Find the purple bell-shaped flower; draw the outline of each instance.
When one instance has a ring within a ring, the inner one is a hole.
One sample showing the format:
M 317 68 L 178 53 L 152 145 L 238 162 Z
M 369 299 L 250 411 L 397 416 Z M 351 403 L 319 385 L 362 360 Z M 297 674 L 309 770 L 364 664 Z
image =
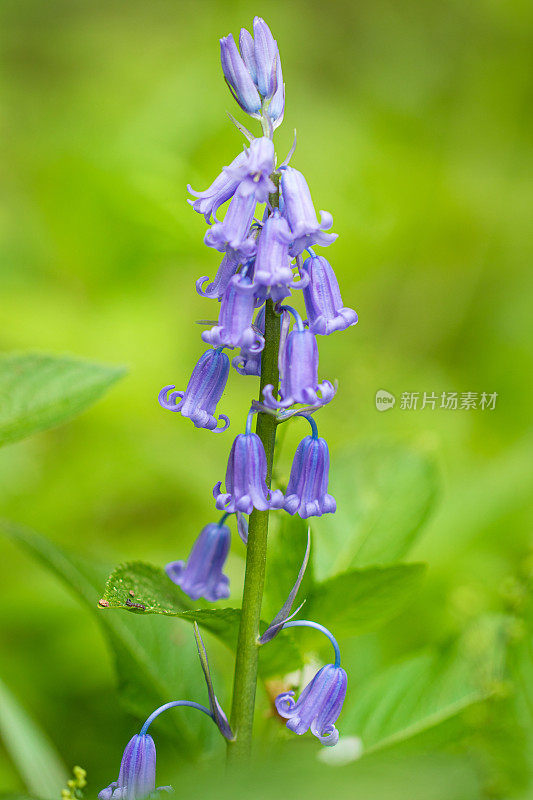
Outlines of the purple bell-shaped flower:
M 320 222 L 318 221 L 307 183 L 302 173 L 292 167 L 288 167 L 282 171 L 281 184 L 284 214 L 288 221 L 293 235 L 293 242 L 289 251 L 292 256 L 297 256 L 310 246 L 317 244 L 323 246 L 329 245 L 337 238 L 337 234 L 331 234 L 323 232 L 332 228 L 333 218 L 328 212 L 322 211 Z
M 195 542 L 187 561 L 175 561 L 166 565 L 165 570 L 169 578 L 183 590 L 193 601 L 201 597 L 211 602 L 229 597 L 229 578 L 222 573 L 223 568 L 229 551 L 231 538 L 230 529 L 224 524 L 225 514 L 219 523 L 210 523 L 204 527 Z
M 295 282 L 290 262 L 289 247 L 294 239 L 286 219 L 281 216 L 280 210 L 276 209 L 265 221 L 257 243 L 257 250 L 254 268 L 254 284 L 257 294 L 262 298 L 271 297 L 276 302 L 288 296 L 291 288 L 303 288 L 309 280 L 306 275 L 299 283 Z
M 239 374 L 246 375 L 260 376 L 261 372 L 261 352 L 248 350 L 246 347 L 241 347 L 239 356 L 234 357 L 232 361 L 232 365 Z M 265 329 L 265 306 L 263 305 L 256 316 L 253 326 L 258 333 L 264 337 Z
M 312 417 L 306 417 L 310 423 L 313 430 L 313 435 L 305 437 L 299 444 L 294 457 L 284 502 L 284 509 L 293 516 L 297 512 L 301 518 L 307 518 L 311 516 L 320 516 L 326 513 L 334 513 L 336 509 L 336 500 L 327 492 L 329 476 L 329 453 L 327 443 L 323 438 L 319 438 L 316 424 Z
M 226 167 L 222 171 L 208 188 L 202 192 L 196 192 L 188 183 L 187 188 L 190 194 L 194 195 L 198 199 L 194 200 L 188 199 L 187 201 L 192 207 L 196 211 L 204 216 L 207 223 L 211 225 L 211 215 L 216 219 L 216 213 L 219 207 L 233 196 L 240 182 L 239 173 L 236 171 L 247 161 L 247 152 L 243 151 Z
M 251 279 L 240 274 L 232 277 L 229 282 L 221 302 L 218 324 L 209 330 L 202 333 L 202 339 L 206 342 L 215 346 L 242 347 L 251 352 L 260 352 L 264 346 L 264 338 L 252 326 L 252 318 L 255 307 L 254 291 Z
M 243 162 L 225 168 L 228 176 L 239 181 L 239 187 L 243 194 L 253 195 L 258 203 L 264 203 L 268 200 L 269 194 L 275 192 L 276 188 L 270 176 L 274 170 L 275 162 L 274 142 L 266 136 L 253 139 L 246 151 L 246 158 Z
M 202 276 L 196 282 L 196 291 L 202 296 L 211 299 L 216 299 L 220 300 L 223 296 L 230 279 L 236 272 L 239 265 L 239 261 L 235 254 L 231 252 L 225 254 L 214 279 L 204 290 L 203 287 L 210 277 L 206 276 Z
M 156 761 L 156 751 L 154 742 L 150 734 L 136 734 L 129 741 L 124 751 L 119 772 L 118 780 L 113 782 L 98 794 L 99 800 L 145 800 L 155 791 L 171 791 L 171 787 L 160 787 L 156 790 L 155 785 Z
M 318 349 L 315 336 L 310 331 L 305 329 L 299 315 L 291 307 L 285 306 L 281 308 L 290 310 L 296 318 L 296 327 L 288 335 L 280 351 L 280 390 L 281 400 L 276 400 L 273 395 L 273 386 L 269 384 L 263 388 L 264 403 L 268 408 L 277 409 L 284 409 L 296 403 L 308 404 L 314 406 L 327 404 L 335 394 L 335 387 L 327 380 L 318 384 Z M 318 392 L 322 393 L 320 398 Z
M 294 700 L 294 691 L 282 693 L 276 697 L 275 703 L 278 713 L 287 720 L 287 727 L 298 735 L 303 735 L 309 728 L 322 744 L 329 746 L 337 744 L 339 737 L 338 731 L 335 727 L 335 723 L 341 712 L 347 689 L 347 676 L 345 671 L 342 667 L 329 664 L 320 669 L 308 685 L 303 690 L 298 700 Z
M 270 491 L 266 485 L 267 467 L 266 457 L 262 441 L 257 434 L 251 432 L 251 425 L 253 415 L 251 411 L 247 418 L 246 432 L 237 436 L 233 443 L 228 461 L 225 480 L 226 486 L 226 493 L 221 491 L 221 480 L 216 484 L 213 490 L 217 508 L 231 513 L 239 511 L 249 515 L 253 508 L 264 510 L 281 507 L 283 503 L 283 494 L 280 490 Z
M 305 274 L 309 277 L 309 281 L 303 290 L 303 294 L 308 317 L 309 327 L 313 334 L 328 335 L 335 331 L 340 331 L 357 323 L 358 316 L 354 309 L 343 307 L 341 296 L 337 279 L 329 262 L 322 256 L 313 255 L 306 259 L 303 266 Z
M 226 430 L 230 423 L 229 418 L 222 413 L 217 419 L 213 414 L 225 388 L 229 371 L 229 358 L 220 348 L 208 350 L 202 355 L 194 368 L 185 391 L 174 391 L 175 385 L 164 386 L 158 396 L 158 401 L 163 408 L 176 412 L 180 412 L 182 416 L 189 417 L 197 428 L 204 428 L 218 432 Z M 221 420 L 225 423 L 222 427 L 216 427 Z
M 216 249 L 221 252 L 233 251 L 236 258 L 250 258 L 255 254 L 256 246 L 254 237 L 250 235 L 250 229 L 254 215 L 256 204 L 255 194 L 247 192 L 247 187 L 239 185 L 231 201 L 223 221 L 215 224 L 207 230 L 204 238 L 205 244 Z

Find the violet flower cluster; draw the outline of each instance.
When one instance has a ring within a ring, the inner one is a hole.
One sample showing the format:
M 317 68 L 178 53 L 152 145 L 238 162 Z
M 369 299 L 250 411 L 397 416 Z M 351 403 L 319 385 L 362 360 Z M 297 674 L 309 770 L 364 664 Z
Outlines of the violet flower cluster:
M 252 33 L 242 28 L 237 45 L 231 34 L 220 40 L 222 71 L 232 95 L 242 110 L 261 123 L 262 135 L 257 138 L 232 118 L 248 143 L 203 192 L 188 186 L 190 206 L 206 221 L 204 244 L 222 257 L 214 278 L 200 276 L 195 284 L 198 294 L 219 304 L 218 322 L 200 335 L 209 348 L 200 355 L 184 390 L 176 390 L 174 383 L 164 386 L 157 397 L 161 407 L 189 418 L 197 428 L 224 433 L 231 421 L 216 409 L 226 389 L 231 361 L 226 351 L 232 351 L 231 364 L 239 376 L 262 376 L 267 312 L 280 326 L 279 362 L 280 390 L 271 383 L 263 386 L 261 400 L 252 402 L 243 432 L 236 435 L 229 451 L 224 488 L 220 479 L 213 488 L 216 509 L 224 513 L 220 520 L 207 523 L 198 536 L 187 559 L 166 564 L 167 577 L 193 600 L 218 601 L 230 597 L 230 583 L 224 569 L 232 541 L 228 518 L 235 514 L 239 536 L 247 544 L 249 514 L 278 510 L 307 519 L 336 511 L 336 500 L 328 493 L 329 455 L 327 441 L 320 437 L 313 414 L 334 399 L 337 383 L 319 378 L 318 337 L 345 330 L 357 322 L 357 313 L 344 305 L 332 265 L 313 248 L 330 246 L 338 236 L 331 232 L 333 218 L 327 211 L 316 212 L 305 176 L 290 164 L 295 145 L 284 161 L 278 165 L 272 135 L 284 118 L 285 92 L 278 46 L 264 20 L 256 16 Z M 346 693 L 347 675 L 340 665 L 340 648 L 330 631 L 314 621 L 291 621 L 291 609 L 303 576 L 309 554 L 310 539 L 302 567 L 284 606 L 261 637 L 260 644 L 265 645 L 287 627 L 309 626 L 327 635 L 335 650 L 335 663 L 323 666 L 295 700 L 293 690 L 280 693 L 275 706 L 290 730 L 299 735 L 309 730 L 325 745 L 335 745 L 339 737 L 335 725 Z M 172 701 L 154 712 L 125 748 L 118 779 L 100 793 L 100 800 L 138 800 L 155 792 L 155 747 L 147 730 L 152 720 L 168 707 L 179 705 L 191 706 L 210 716 L 226 739 L 234 737 L 213 691 L 204 647 L 197 633 L 197 645 L 210 697 L 209 709 L 189 701 Z M 311 434 L 303 438 L 295 452 L 286 489 L 270 488 L 265 448 L 261 437 L 251 429 L 255 413 L 273 415 L 276 425 L 302 415 L 311 425 Z M 305 307 L 304 318 L 291 303 Z

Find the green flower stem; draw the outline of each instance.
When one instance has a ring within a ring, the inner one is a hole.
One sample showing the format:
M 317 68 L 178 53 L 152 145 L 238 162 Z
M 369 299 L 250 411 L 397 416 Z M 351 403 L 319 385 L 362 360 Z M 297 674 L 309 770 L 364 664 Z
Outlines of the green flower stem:
M 236 658 L 231 726 L 236 738 L 228 744 L 228 762 L 232 763 L 247 757 L 251 751 L 259 652 L 259 625 L 265 575 L 269 512 L 254 509 L 250 515 L 244 588 Z M 268 384 L 272 384 L 276 393 L 279 381 L 278 358 L 280 335 L 280 316 L 275 312 L 272 300 L 266 302 L 265 325 L 265 345 L 262 356 L 259 399 L 262 400 L 262 388 Z M 264 445 L 267 463 L 267 484 L 270 489 L 271 482 L 277 420 L 274 416 L 264 413 L 258 413 L 256 432 Z

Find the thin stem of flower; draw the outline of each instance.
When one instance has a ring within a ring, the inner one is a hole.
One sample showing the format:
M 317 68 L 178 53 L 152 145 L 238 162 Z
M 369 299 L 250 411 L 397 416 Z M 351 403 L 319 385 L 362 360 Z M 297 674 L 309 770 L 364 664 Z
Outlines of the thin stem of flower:
M 231 515 L 230 512 L 226 512 L 221 518 L 218 523 L 219 527 L 221 527 L 224 523 L 227 518 Z
M 309 415 L 305 414 L 299 414 L 301 415 L 297 415 L 302 417 L 308 421 L 311 427 L 312 431 L 312 436 L 314 439 L 318 439 L 318 428 L 316 423 L 313 417 Z
M 213 714 L 209 709 L 202 705 L 192 701 L 179 700 L 177 701 L 171 701 L 163 705 L 151 713 L 144 723 L 140 731 L 140 735 L 146 734 L 152 722 L 162 713 L 166 710 L 175 707 L 183 706 L 184 707 L 190 707 L 200 711 L 213 719 Z
M 236 739 L 228 744 L 228 762 L 235 763 L 249 756 L 251 751 L 259 650 L 259 628 L 266 564 L 269 511 L 261 511 L 254 509 L 249 519 L 246 567 L 234 679 L 234 688 L 231 726 Z M 265 346 L 262 354 L 259 398 L 263 398 L 262 391 L 267 384 L 272 384 L 276 393 L 279 382 L 278 357 L 280 334 L 280 316 L 275 312 L 272 300 L 267 300 L 265 312 Z M 269 488 L 271 484 L 276 428 L 276 418 L 264 412 L 258 412 L 256 431 L 264 446 L 267 464 L 266 482 Z M 271 204 L 274 205 L 276 198 L 271 195 Z
M 291 306 L 283 305 L 278 308 L 279 312 L 286 311 L 290 312 L 293 316 L 298 330 L 303 332 L 304 328 L 303 321 L 298 311 Z
M 324 634 L 330 641 L 334 649 L 335 655 L 335 667 L 340 667 L 341 662 L 340 649 L 337 641 L 331 632 L 326 628 L 320 624 L 312 621 L 304 620 L 288 621 L 283 625 L 283 629 L 291 627 L 310 627 L 318 630 Z
M 256 413 L 254 409 L 250 409 L 250 410 L 247 416 L 245 431 L 246 434 L 250 434 L 251 432 L 253 417 L 255 413 Z

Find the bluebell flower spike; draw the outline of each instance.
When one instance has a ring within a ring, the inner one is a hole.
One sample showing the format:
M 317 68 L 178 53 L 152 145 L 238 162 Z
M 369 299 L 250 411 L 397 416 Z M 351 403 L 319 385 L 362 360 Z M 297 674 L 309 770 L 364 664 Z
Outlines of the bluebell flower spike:
M 232 731 L 227 718 L 219 703 L 215 694 L 211 677 L 206 649 L 196 622 L 194 622 L 194 632 L 197 649 L 207 687 L 209 699 L 209 705 L 213 719 L 221 734 L 228 740 L 234 740 L 234 735 Z
M 216 484 L 213 490 L 217 508 L 232 513 L 239 511 L 250 514 L 254 508 L 264 510 L 281 507 L 283 503 L 283 493 L 278 490 L 270 491 L 266 485 L 267 465 L 263 443 L 257 434 L 250 431 L 254 412 L 250 412 L 247 419 L 246 432 L 237 436 L 234 441 L 231 449 L 225 478 L 226 492 L 221 491 L 221 480 Z
M 272 640 L 281 630 L 285 624 L 290 618 L 293 604 L 296 597 L 305 573 L 309 559 L 311 542 L 310 529 L 308 529 L 307 545 L 303 561 L 296 580 L 285 602 L 259 640 L 260 644 L 264 644 Z
M 177 585 L 193 600 L 204 598 L 210 602 L 228 598 L 230 594 L 229 579 L 222 571 L 227 558 L 230 546 L 231 535 L 229 527 L 224 524 L 227 514 L 217 523 L 210 523 L 204 527 L 195 542 L 187 561 L 174 561 L 166 565 L 165 570 L 169 578 Z
M 203 428 L 217 432 L 223 432 L 230 424 L 229 418 L 223 414 L 215 416 L 216 407 L 225 388 L 229 372 L 229 358 L 220 348 L 207 350 L 200 358 L 195 366 L 185 391 L 174 391 L 175 385 L 167 385 L 159 392 L 158 401 L 163 408 L 175 412 L 179 412 L 182 416 L 190 418 L 196 428 Z M 219 427 L 221 420 L 223 425 Z

